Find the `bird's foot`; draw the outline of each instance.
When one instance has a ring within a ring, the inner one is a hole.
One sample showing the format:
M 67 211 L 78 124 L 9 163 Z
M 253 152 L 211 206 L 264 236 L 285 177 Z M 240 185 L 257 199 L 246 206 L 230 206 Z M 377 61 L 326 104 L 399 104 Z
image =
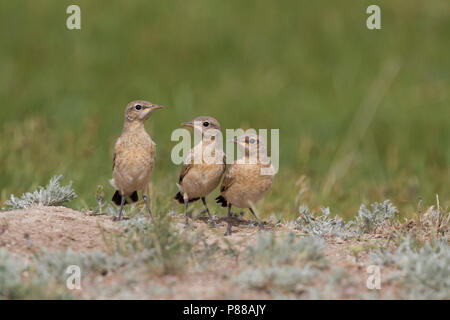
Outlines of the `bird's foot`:
M 264 223 L 260 223 L 258 224 L 259 230 L 260 231 L 267 231 L 268 229 L 262 224 Z
M 123 216 L 119 218 L 120 217 L 115 216 L 111 219 L 116 222 L 125 220 L 129 220 L 130 218 L 126 216 Z
M 210 227 L 215 228 L 217 227 L 217 225 L 211 217 L 208 219 L 208 223 Z

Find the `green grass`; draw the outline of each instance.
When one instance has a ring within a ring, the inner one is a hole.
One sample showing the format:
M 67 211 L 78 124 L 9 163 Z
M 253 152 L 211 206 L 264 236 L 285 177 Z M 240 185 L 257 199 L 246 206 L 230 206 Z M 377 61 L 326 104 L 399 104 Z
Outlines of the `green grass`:
M 82 9 L 82 31 L 68 31 L 65 26 L 67 1 L 4 1 L 0 1 L 0 137 L 0 202 L 46 183 L 53 176 L 60 173 L 73 182 L 78 198 L 70 205 L 77 208 L 96 205 L 96 186 L 104 185 L 107 199 L 112 196 L 113 190 L 108 183 L 111 173 L 112 150 L 115 140 L 121 133 L 124 107 L 128 101 L 143 98 L 168 107 L 155 113 L 146 126 L 157 144 L 157 161 L 152 182 L 155 210 L 182 209 L 172 200 L 179 168 L 170 162 L 170 152 L 175 143 L 170 141 L 170 134 L 180 123 L 200 115 L 210 115 L 219 119 L 223 128 L 280 128 L 280 169 L 271 191 L 258 208 L 262 216 L 277 215 L 291 218 L 298 215 L 298 204 L 306 204 L 312 208 L 329 205 L 332 211 L 348 218 L 356 214 L 360 204 L 391 199 L 403 216 L 412 213 L 420 196 L 426 204 L 433 203 L 437 192 L 443 207 L 449 206 L 450 122 L 450 41 L 450 3 L 445 0 L 421 1 L 378 1 L 382 10 L 382 30 L 370 31 L 365 27 L 366 9 L 371 1 L 236 1 L 112 1 L 107 4 L 83 0 L 76 2 Z M 211 204 L 216 214 L 223 211 Z

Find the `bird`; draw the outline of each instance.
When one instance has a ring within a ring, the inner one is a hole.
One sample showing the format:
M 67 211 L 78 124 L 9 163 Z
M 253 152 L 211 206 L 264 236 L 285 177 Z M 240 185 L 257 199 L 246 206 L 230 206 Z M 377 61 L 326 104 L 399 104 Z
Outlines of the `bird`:
M 195 135 L 200 135 L 201 139 L 199 143 L 192 148 L 184 159 L 177 185 L 179 190 L 174 199 L 185 206 L 185 226 L 189 227 L 188 210 L 188 204 L 201 199 L 208 215 L 210 224 L 214 225 L 209 209 L 206 202 L 206 196 L 214 190 L 218 186 L 226 168 L 226 161 L 225 154 L 222 149 L 220 144 L 216 144 L 219 140 L 218 134 L 220 134 L 220 124 L 215 118 L 207 116 L 200 116 L 189 122 L 182 123 L 183 126 L 192 127 Z
M 144 100 L 138 100 L 130 102 L 126 107 L 125 112 L 123 131 L 121 135 L 117 140 L 115 144 L 113 160 L 113 177 L 110 182 L 116 190 L 112 200 L 119 208 L 118 217 L 115 219 L 121 221 L 123 208 L 125 204 L 136 202 L 139 200 L 137 191 L 142 191 L 142 196 L 149 214 L 153 221 L 153 218 L 147 197 L 148 186 L 154 165 L 156 146 L 145 129 L 144 122 L 149 118 L 153 111 L 164 107 Z
M 244 134 L 232 140 L 238 147 L 244 153 L 242 157 L 233 162 L 227 169 L 220 188 L 220 194 L 216 199 L 217 203 L 223 207 L 227 207 L 228 213 L 228 224 L 225 236 L 231 235 L 231 207 L 233 205 L 239 208 L 248 208 L 254 217 L 257 219 L 260 229 L 264 229 L 263 225 L 253 210 L 252 205 L 261 199 L 271 187 L 274 177 L 274 168 L 267 157 L 267 153 L 265 145 L 260 136 L 253 134 Z

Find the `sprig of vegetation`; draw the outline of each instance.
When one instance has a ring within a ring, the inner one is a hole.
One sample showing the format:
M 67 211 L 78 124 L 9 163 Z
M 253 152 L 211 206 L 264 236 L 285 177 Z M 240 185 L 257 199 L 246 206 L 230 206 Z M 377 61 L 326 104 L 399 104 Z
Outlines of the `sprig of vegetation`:
M 185 232 L 174 226 L 171 222 L 169 216 L 158 216 L 155 217 L 155 223 L 144 217 L 137 217 L 121 222 L 124 228 L 123 232 L 119 234 L 115 234 L 109 237 L 105 236 L 106 243 L 112 252 L 127 257 L 131 256 L 147 266 L 153 273 L 160 274 L 172 274 L 180 272 L 186 268 L 191 263 L 201 266 L 219 250 L 217 243 L 209 244 L 205 241 L 201 231 L 195 232 Z
M 311 237 L 298 238 L 293 232 L 290 232 L 285 235 L 278 237 L 272 233 L 265 232 L 258 235 L 256 244 L 248 246 L 244 254 L 244 258 L 249 265 L 269 265 L 292 264 L 298 262 L 303 262 L 314 263 L 314 265 L 322 267 L 326 264 L 326 260 L 323 251 L 325 247 L 325 242 L 319 238 Z
M 345 295 L 345 291 L 349 288 L 353 288 L 358 283 L 359 279 L 355 279 L 351 274 L 341 267 L 334 266 L 330 268 L 329 273 L 325 273 L 321 275 L 324 286 L 316 286 L 312 285 L 305 288 L 310 298 L 315 300 L 320 299 L 342 299 Z
M 0 250 L 0 299 L 69 299 L 74 297 L 65 290 L 64 282 L 57 282 L 53 274 L 42 268 L 40 268 L 32 261 L 26 261 L 15 257 L 2 247 Z
M 82 281 L 90 276 L 106 275 L 109 272 L 113 272 L 129 263 L 126 258 L 119 255 L 110 255 L 100 252 L 95 251 L 91 252 L 76 252 L 70 249 L 65 251 L 51 252 L 44 250 L 37 252 L 26 260 L 18 257 L 14 256 L 5 249 L 1 247 L 0 252 L 0 299 L 69 299 L 75 297 L 67 290 L 66 283 L 67 276 L 66 271 L 71 264 L 80 267 L 82 277 Z
M 82 271 L 84 276 L 90 273 L 104 275 L 125 265 L 127 263 L 126 258 L 116 254 L 110 255 L 105 253 L 96 251 L 90 252 L 76 252 L 69 248 L 65 251 L 50 252 L 43 250 L 34 255 L 34 260 L 40 273 L 62 280 L 66 277 L 65 271 L 69 265 L 77 265 Z
M 337 215 L 331 219 L 330 214 L 330 208 L 321 208 L 321 214 L 312 213 L 307 205 L 302 205 L 299 208 L 300 217 L 296 219 L 295 224 L 298 229 L 309 234 L 321 237 L 333 237 L 346 238 L 355 236 L 355 232 L 351 228 L 354 222 L 352 221 L 345 223 L 342 218 Z
M 360 233 L 370 233 L 374 232 L 379 228 L 386 225 L 387 221 L 392 221 L 397 215 L 398 212 L 396 207 L 391 204 L 390 200 L 386 200 L 382 203 L 376 202 L 370 205 L 371 209 L 369 209 L 363 204 L 361 205 L 357 215 L 355 219 L 355 223 Z
M 259 235 L 256 244 L 247 247 L 244 254 L 244 259 L 248 266 L 241 271 L 236 280 L 239 283 L 250 288 L 262 290 L 277 291 L 296 293 L 301 292 L 305 284 L 310 282 L 318 273 L 319 269 L 323 269 L 327 264 L 327 260 L 324 254 L 325 243 L 322 239 L 314 237 L 307 237 L 298 239 L 293 232 L 292 232 L 278 238 L 272 233 L 263 233 Z
M 302 289 L 305 283 L 309 283 L 318 273 L 317 269 L 308 265 L 302 268 L 295 266 L 288 266 L 285 265 L 281 266 L 268 266 L 244 269 L 239 275 L 237 279 L 238 282 L 253 289 L 264 290 L 280 290 L 290 292 L 300 292 Z
M 372 263 L 387 266 L 395 266 L 400 272 L 392 274 L 390 278 L 395 282 L 401 284 L 401 289 L 403 298 L 416 299 L 447 299 L 450 295 L 450 247 L 448 240 L 442 239 L 427 242 L 421 246 L 412 238 L 408 236 L 392 253 L 385 250 L 378 250 L 371 255 Z
M 392 222 L 398 212 L 396 207 L 388 199 L 381 203 L 372 203 L 369 210 L 365 205 L 361 205 L 357 215 L 355 219 L 345 223 L 343 219 L 336 214 L 332 219 L 329 208 L 322 208 L 320 213 L 311 212 L 307 205 L 301 205 L 299 208 L 299 216 L 295 221 L 296 228 L 309 234 L 321 237 L 337 237 L 345 239 L 375 232 L 381 227 L 385 226 L 388 221 Z
M 24 194 L 19 198 L 17 198 L 13 195 L 11 195 L 10 199 L 6 201 L 5 205 L 7 210 L 23 209 L 27 209 L 35 205 L 56 206 L 62 205 L 64 203 L 69 202 L 78 197 L 72 187 L 72 182 L 65 186 L 61 186 L 60 182 L 63 177 L 62 175 L 58 175 L 51 178 L 49 184 L 45 187 L 39 187 L 37 191 L 32 192 L 28 192 Z

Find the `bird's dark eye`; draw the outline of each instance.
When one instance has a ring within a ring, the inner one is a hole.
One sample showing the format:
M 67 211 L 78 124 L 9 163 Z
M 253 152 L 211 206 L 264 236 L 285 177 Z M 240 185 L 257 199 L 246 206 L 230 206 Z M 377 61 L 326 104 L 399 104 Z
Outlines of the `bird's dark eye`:
M 135 108 L 137 110 L 141 110 L 142 108 L 142 106 L 140 105 L 136 105 Z
M 252 138 L 249 140 L 250 144 L 254 144 L 256 141 L 256 140 Z
M 204 123 L 203 121 L 203 126 L 206 127 L 210 126 L 209 125 L 209 122 L 205 121 Z

